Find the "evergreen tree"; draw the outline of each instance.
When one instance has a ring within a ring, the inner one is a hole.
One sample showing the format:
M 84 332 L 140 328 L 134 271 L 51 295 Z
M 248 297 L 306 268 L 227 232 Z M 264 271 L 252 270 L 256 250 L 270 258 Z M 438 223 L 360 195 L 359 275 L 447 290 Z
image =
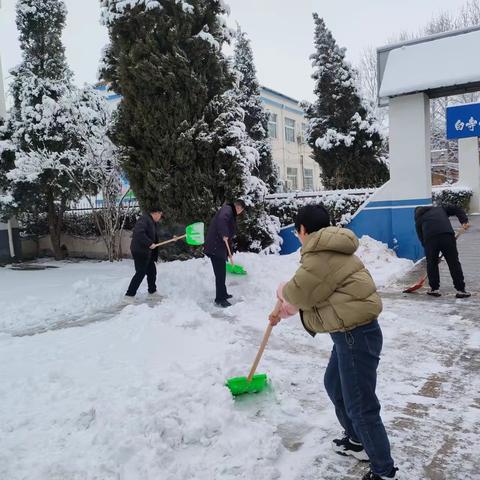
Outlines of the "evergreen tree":
M 250 41 L 245 33 L 238 29 L 236 39 L 233 62 L 233 67 L 238 77 L 238 84 L 235 89 L 239 105 L 245 110 L 245 119 L 244 121 L 248 135 L 253 140 L 254 144 L 260 155 L 258 170 L 252 172 L 267 184 L 270 193 L 274 193 L 277 189 L 279 178 L 278 168 L 275 164 L 272 157 L 271 146 L 268 136 L 268 112 L 265 111 L 260 96 L 260 86 L 256 76 L 256 71 Z
M 316 100 L 313 104 L 304 105 L 306 116 L 309 120 L 307 139 L 313 150 L 313 158 L 321 167 L 323 185 L 329 189 L 339 189 L 372 186 L 379 186 L 388 180 L 389 175 L 387 166 L 381 155 L 382 143 L 381 130 L 369 105 L 361 99 L 357 86 L 356 71 L 345 61 L 345 49 L 339 47 L 321 17 L 314 13 L 315 31 L 315 52 L 311 57 L 313 62 Z
M 250 42 L 245 33 L 238 28 L 233 60 L 233 67 L 237 77 L 237 83 L 233 91 L 238 103 L 245 113 L 244 120 L 246 132 L 258 154 L 258 161 L 253 164 L 251 173 L 265 183 L 269 193 L 275 192 L 279 181 L 278 174 L 278 168 L 273 161 L 270 141 L 268 137 L 268 113 L 264 110 L 260 96 L 260 86 L 256 76 L 256 71 Z M 239 223 L 240 227 L 237 241 L 239 249 L 258 252 L 271 244 L 271 239 L 278 237 L 278 220 L 269 216 L 265 211 L 264 199 L 256 193 L 248 210 L 248 214 L 241 217 Z
M 220 1 L 193 0 L 189 3 L 175 0 L 153 2 L 145 0 L 121 2 L 104 0 L 102 4 L 102 16 L 109 29 L 111 41 L 105 55 L 102 75 L 122 97 L 117 111 L 115 138 L 122 151 L 123 165 L 132 187 L 142 207 L 146 209 L 159 203 L 164 208 L 168 218 L 186 222 L 207 217 L 215 208 L 217 199 L 210 187 L 215 171 L 215 160 L 198 150 L 190 131 L 197 121 L 201 121 L 207 106 L 214 98 L 232 87 L 233 78 L 220 49 L 228 34 L 222 19 L 225 10 Z
M 66 10 L 63 0 L 18 0 L 17 5 L 17 15 L 16 19 L 23 59 L 21 64 L 11 72 L 13 79 L 12 86 L 13 106 L 9 114 L 6 125 L 2 128 L 3 137 L 10 140 L 10 146 L 3 151 L 0 167 L 5 190 L 9 192 L 10 202 L 3 202 L 2 214 L 21 212 L 37 215 L 46 214 L 54 253 L 57 259 L 62 257 L 61 244 L 61 233 L 64 213 L 70 201 L 76 198 L 78 194 L 67 175 L 53 166 L 54 161 L 68 163 L 71 150 L 77 147 L 64 99 L 71 91 L 71 73 L 67 66 L 61 36 L 65 24 Z
M 265 195 L 267 188 L 252 172 L 258 168 L 259 155 L 246 132 L 243 111 L 234 95 L 228 92 L 234 87 L 234 77 L 227 60 L 221 52 L 221 47 L 231 34 L 225 23 L 227 8 L 222 0 L 164 0 L 160 1 L 136 0 L 122 1 L 102 0 L 102 17 L 110 32 L 111 43 L 106 51 L 101 74 L 122 97 L 117 113 L 115 129 L 115 137 L 121 149 L 124 167 L 133 189 L 143 209 L 160 203 L 168 219 L 181 223 L 202 220 L 208 222 L 218 207 L 225 201 L 243 198 L 248 204 Z

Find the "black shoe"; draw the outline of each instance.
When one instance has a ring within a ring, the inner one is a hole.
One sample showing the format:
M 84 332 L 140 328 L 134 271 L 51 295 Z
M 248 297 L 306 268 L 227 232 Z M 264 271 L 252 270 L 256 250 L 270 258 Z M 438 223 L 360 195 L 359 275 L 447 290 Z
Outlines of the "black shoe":
M 439 297 L 441 296 L 441 292 L 440 294 L 439 290 L 435 290 L 431 289 L 431 290 L 427 292 L 427 296 L 428 295 L 435 297 Z
M 215 305 L 218 307 L 223 308 L 227 308 L 231 306 L 232 304 L 225 299 L 226 300 L 219 301 L 215 301 Z
M 234 295 L 229 294 L 228 293 L 226 298 L 227 300 L 234 297 L 232 296 Z
M 467 292 L 464 289 L 463 291 L 457 290 L 456 297 L 456 298 L 460 299 L 465 298 L 467 298 L 471 296 L 471 293 Z
M 398 480 L 399 477 L 396 474 L 398 470 L 398 468 L 393 468 L 392 472 L 387 476 L 379 476 L 375 474 L 370 470 L 362 477 L 362 480 L 390 480 L 388 479 Z
M 369 461 L 369 458 L 361 444 L 352 441 L 346 436 L 341 439 L 336 439 L 332 440 L 333 448 L 335 452 L 343 456 L 351 456 L 355 458 L 360 461 Z

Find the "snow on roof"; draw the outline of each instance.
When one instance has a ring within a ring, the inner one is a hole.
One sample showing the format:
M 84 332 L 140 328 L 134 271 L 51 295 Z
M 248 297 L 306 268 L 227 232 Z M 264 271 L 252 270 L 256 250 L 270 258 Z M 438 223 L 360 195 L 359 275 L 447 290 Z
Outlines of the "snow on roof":
M 428 37 L 415 41 L 378 49 L 379 69 L 379 98 L 381 102 L 390 97 L 417 92 L 444 89 L 458 88 L 478 83 L 480 88 L 480 65 L 476 60 L 480 43 L 480 28 L 476 28 Z

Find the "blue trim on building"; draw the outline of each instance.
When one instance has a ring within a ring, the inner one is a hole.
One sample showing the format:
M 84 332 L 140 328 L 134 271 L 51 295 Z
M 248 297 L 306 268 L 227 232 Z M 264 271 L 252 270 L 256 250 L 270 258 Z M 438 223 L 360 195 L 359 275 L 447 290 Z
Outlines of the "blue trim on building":
M 120 99 L 123 97 L 119 94 L 110 94 L 112 95 L 107 95 L 107 100 L 113 100 Z
M 370 202 L 366 205 L 365 209 L 372 208 L 384 207 L 389 208 L 389 207 L 410 206 L 429 205 L 433 202 L 431 198 L 424 198 L 422 199 L 395 200 L 389 201 L 374 201 Z
M 264 91 L 276 96 L 282 99 L 284 99 L 297 104 L 301 103 L 298 100 L 288 96 L 270 88 L 263 86 L 261 86 L 261 91 Z
M 264 103 L 269 104 L 278 108 L 293 112 L 294 113 L 299 114 L 303 116 L 304 112 L 298 109 L 295 109 L 286 105 L 267 98 L 262 96 L 260 98 Z
M 100 91 L 104 91 L 108 90 L 108 86 L 106 85 L 99 85 L 95 86 L 95 89 Z
M 373 210 L 365 209 L 359 212 L 347 226 L 359 237 L 367 235 L 386 244 L 396 252 L 397 256 L 410 259 L 416 261 L 424 256 L 424 251 L 417 237 L 414 220 L 414 213 L 415 207 L 412 206 L 403 208 L 382 208 Z
M 280 230 L 280 236 L 283 240 L 280 253 L 281 255 L 285 255 L 290 254 L 298 250 L 301 246 L 299 239 L 295 236 L 295 230 L 293 225 L 285 227 Z
M 414 220 L 414 210 L 421 200 L 401 200 L 389 202 L 372 202 L 355 216 L 347 227 L 353 231 L 359 238 L 365 235 L 386 244 L 395 251 L 398 257 L 410 259 L 416 261 L 424 256 L 424 250 L 417 237 Z M 283 242 L 281 250 L 282 255 L 294 253 L 301 246 L 299 241 L 294 234 L 294 226 L 283 227 L 280 232 Z M 390 203 L 389 207 L 373 209 L 367 209 L 373 203 Z M 431 199 L 423 199 L 424 204 L 431 204 Z M 391 208 L 399 205 L 404 208 Z

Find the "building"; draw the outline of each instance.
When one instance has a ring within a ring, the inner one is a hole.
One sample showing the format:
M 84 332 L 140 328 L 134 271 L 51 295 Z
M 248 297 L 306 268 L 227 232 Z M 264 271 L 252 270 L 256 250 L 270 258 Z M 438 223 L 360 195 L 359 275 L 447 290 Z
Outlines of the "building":
M 320 177 L 320 167 L 311 157 L 312 151 L 305 139 L 306 120 L 297 100 L 266 87 L 261 86 L 261 97 L 264 107 L 269 112 L 269 136 L 271 140 L 273 158 L 280 170 L 280 177 L 283 191 L 316 191 L 322 188 Z
M 318 164 L 311 159 L 311 149 L 306 142 L 304 133 L 306 126 L 304 115 L 299 105 L 299 101 L 266 87 L 261 87 L 261 99 L 266 110 L 269 114 L 269 120 L 268 131 L 272 146 L 273 159 L 278 166 L 280 171 L 281 191 L 316 191 L 321 189 L 320 170 Z M 100 83 L 96 88 L 103 93 L 108 101 L 116 106 L 120 100 L 121 96 L 109 90 L 107 85 Z

